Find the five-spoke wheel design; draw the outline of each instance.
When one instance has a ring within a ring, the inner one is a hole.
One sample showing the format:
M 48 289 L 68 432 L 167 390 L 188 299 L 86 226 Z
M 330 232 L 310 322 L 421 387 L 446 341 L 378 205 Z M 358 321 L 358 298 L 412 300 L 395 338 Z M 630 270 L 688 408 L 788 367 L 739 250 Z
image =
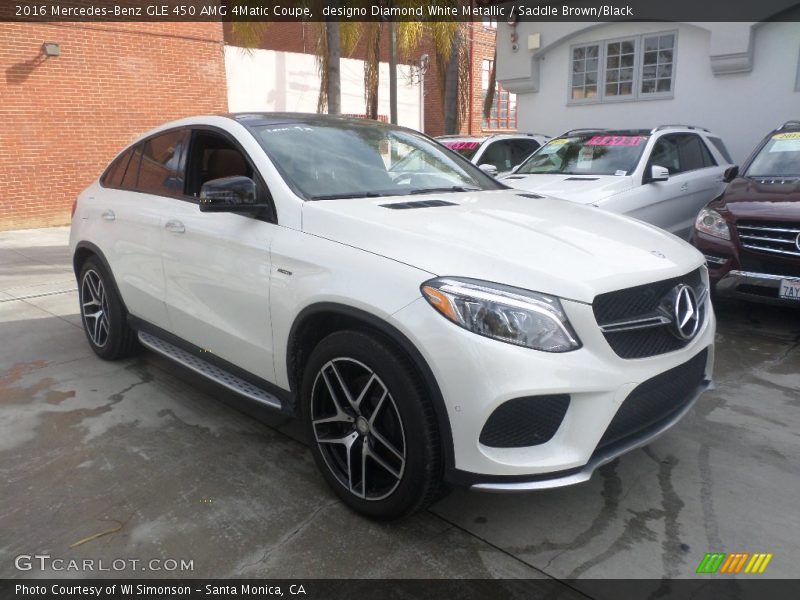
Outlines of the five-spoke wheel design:
M 91 341 L 100 349 L 107 344 L 110 329 L 108 304 L 106 292 L 103 282 L 99 274 L 94 270 L 87 270 L 84 274 L 81 286 L 81 309 L 87 333 Z
M 365 364 L 350 358 L 336 358 L 325 363 L 316 375 L 311 394 L 311 421 L 314 437 L 326 464 L 338 481 L 355 496 L 367 500 L 381 500 L 391 495 L 401 482 L 406 464 L 406 439 L 400 414 L 391 393 L 381 379 Z

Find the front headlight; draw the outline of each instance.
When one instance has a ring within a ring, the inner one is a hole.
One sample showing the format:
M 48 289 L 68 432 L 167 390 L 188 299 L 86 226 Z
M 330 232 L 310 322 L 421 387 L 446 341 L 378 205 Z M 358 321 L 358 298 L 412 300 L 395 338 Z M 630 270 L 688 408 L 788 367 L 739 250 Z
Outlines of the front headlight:
M 544 294 L 494 283 L 464 278 L 445 277 L 433 279 L 422 284 L 421 291 L 429 303 L 444 316 L 461 327 L 480 335 L 513 344 L 547 352 L 567 352 L 582 347 L 565 314 L 558 298 Z
M 727 223 L 717 211 L 705 208 L 699 212 L 695 225 L 696 229 L 711 236 L 727 240 L 730 240 L 730 230 Z

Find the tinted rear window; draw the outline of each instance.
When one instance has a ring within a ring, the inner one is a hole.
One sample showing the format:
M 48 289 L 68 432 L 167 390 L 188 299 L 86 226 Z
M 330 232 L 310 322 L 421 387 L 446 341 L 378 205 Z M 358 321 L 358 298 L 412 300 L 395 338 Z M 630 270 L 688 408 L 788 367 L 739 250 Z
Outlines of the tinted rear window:
M 131 160 L 129 162 L 122 178 L 120 187 L 128 190 L 132 190 L 136 189 L 139 168 L 142 151 L 142 144 L 138 144 L 133 151 L 134 153 Z

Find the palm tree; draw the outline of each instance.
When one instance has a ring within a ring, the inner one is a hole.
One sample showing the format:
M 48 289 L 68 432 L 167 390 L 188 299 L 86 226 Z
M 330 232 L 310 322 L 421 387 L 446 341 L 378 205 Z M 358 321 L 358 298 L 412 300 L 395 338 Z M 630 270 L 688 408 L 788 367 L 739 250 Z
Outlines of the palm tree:
M 318 113 L 326 110 L 332 114 L 338 114 L 341 109 L 341 92 L 339 74 L 339 59 L 342 53 L 346 55 L 352 53 L 358 39 L 358 24 L 353 22 L 339 22 L 330 20 L 313 24 L 316 38 L 315 53 L 320 80 L 320 88 L 318 100 Z M 249 51 L 260 47 L 263 38 L 271 24 L 266 22 L 246 21 L 236 21 L 231 23 L 231 35 L 235 44 Z
M 444 117 L 446 133 L 458 132 L 459 124 L 467 110 L 467 88 L 460 83 L 468 80 L 469 58 L 466 45 L 466 30 L 463 24 L 450 21 L 439 22 L 396 22 L 398 51 L 408 60 L 419 48 L 425 38 L 431 39 L 433 49 L 433 58 L 437 68 L 440 88 L 444 90 Z M 382 22 L 361 23 L 361 36 L 366 48 L 364 70 L 366 114 L 368 118 L 376 119 L 378 115 L 378 99 L 380 52 L 382 29 Z M 412 0 L 405 4 L 421 3 L 417 0 Z M 442 4 L 451 4 L 445 0 Z

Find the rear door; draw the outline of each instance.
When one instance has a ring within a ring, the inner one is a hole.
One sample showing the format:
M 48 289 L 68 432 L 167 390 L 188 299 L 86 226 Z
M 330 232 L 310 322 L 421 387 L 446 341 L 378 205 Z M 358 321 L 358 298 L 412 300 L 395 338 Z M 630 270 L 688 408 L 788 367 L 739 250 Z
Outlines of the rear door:
M 169 325 L 165 302 L 165 279 L 161 255 L 162 245 L 161 226 L 163 213 L 170 203 L 166 195 L 175 193 L 175 180 L 176 168 L 184 150 L 185 130 L 177 129 L 155 135 L 135 145 L 121 160 L 118 168 L 110 170 L 104 185 L 110 188 L 103 196 L 98 206 L 104 241 L 102 245 L 127 308 L 131 314 L 163 328 Z
M 719 167 L 700 136 L 693 133 L 664 134 L 656 140 L 651 149 L 645 165 L 643 183 L 632 191 L 613 197 L 603 204 L 604 208 L 625 214 L 658 226 L 684 239 L 688 239 L 695 219 L 699 211 L 708 201 L 720 183 L 716 181 L 723 167 Z M 652 166 L 660 166 L 668 169 L 670 175 L 669 180 L 645 183 Z
M 162 231 L 167 307 L 172 333 L 216 356 L 264 379 L 274 381 L 273 352 L 269 304 L 270 260 L 270 244 L 278 228 L 272 215 L 255 216 L 231 213 L 204 213 L 199 210 L 199 190 L 205 181 L 240 174 L 253 178 L 259 187 L 260 202 L 268 202 L 269 192 L 246 153 L 231 135 L 220 130 L 199 128 L 192 131 L 185 168 L 186 176 L 182 198 L 174 200 L 165 216 Z

